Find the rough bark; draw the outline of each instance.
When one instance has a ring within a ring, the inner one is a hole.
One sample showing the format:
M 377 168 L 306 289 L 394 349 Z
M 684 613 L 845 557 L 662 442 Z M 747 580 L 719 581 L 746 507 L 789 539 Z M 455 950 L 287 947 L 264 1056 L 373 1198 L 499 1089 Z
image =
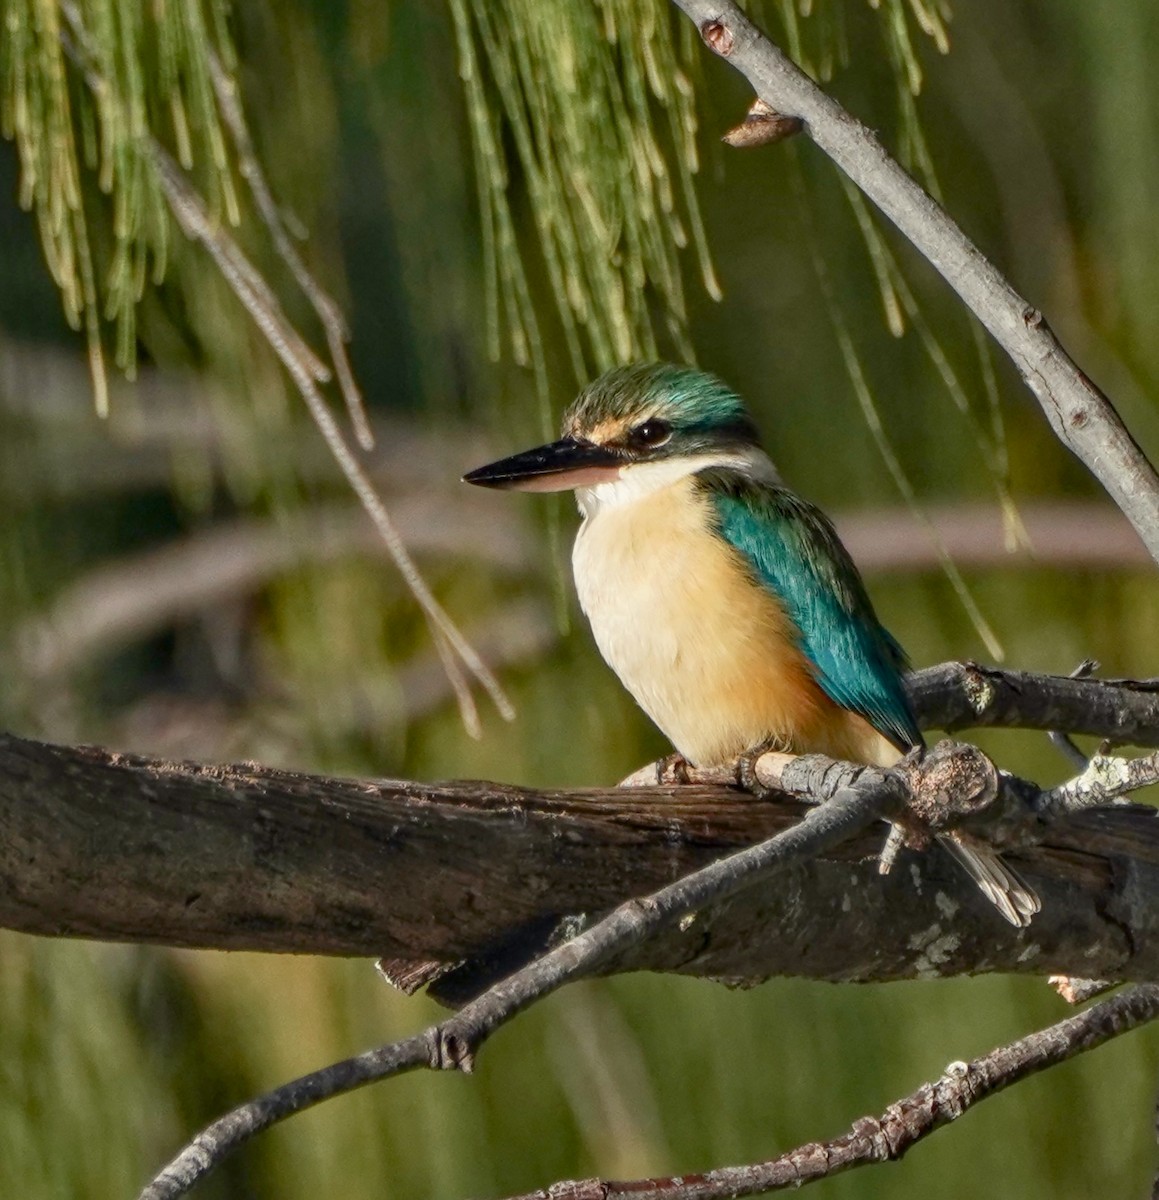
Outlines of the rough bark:
M 453 961 L 482 956 L 521 928 L 535 944 L 564 916 L 602 912 L 628 897 L 647 893 L 732 849 L 751 844 L 800 819 L 802 806 L 785 800 L 757 800 L 726 788 L 680 787 L 543 792 L 485 783 L 430 784 L 330 779 L 258 767 L 178 764 L 2 737 L 0 752 L 0 925 L 35 933 L 192 946 Z M 1009 928 L 940 853 L 905 854 L 889 877 L 879 876 L 874 858 L 882 839 L 874 829 L 816 861 L 791 868 L 773 885 L 754 888 L 647 944 L 636 946 L 607 969 L 656 969 L 752 981 L 778 973 L 837 980 L 887 979 L 995 971 L 1143 979 L 1159 978 L 1159 829 L 1151 810 L 1130 806 L 1088 813 L 1059 824 L 1044 843 L 1014 857 L 1043 898 L 1043 911 L 1026 931 Z
M 1123 745 L 1159 746 L 1159 680 L 1123 680 L 1065 677 L 987 667 L 973 662 L 948 662 L 912 673 L 907 680 L 911 698 L 924 728 L 935 728 L 953 732 L 964 729 L 999 726 L 1086 733 Z

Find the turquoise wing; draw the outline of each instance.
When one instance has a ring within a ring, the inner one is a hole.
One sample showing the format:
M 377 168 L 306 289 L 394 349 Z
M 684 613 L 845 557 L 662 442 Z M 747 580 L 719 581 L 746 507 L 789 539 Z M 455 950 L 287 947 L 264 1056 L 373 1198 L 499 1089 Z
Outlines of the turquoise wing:
M 907 665 L 903 650 L 879 622 L 858 571 L 827 517 L 818 509 L 786 489 L 774 485 L 758 483 L 735 471 L 712 470 L 699 473 L 696 480 L 711 498 L 721 534 L 747 560 L 759 582 L 774 592 L 801 633 L 802 649 L 815 668 L 819 685 L 838 705 L 858 713 L 899 748 L 910 748 L 923 742 L 901 679 Z

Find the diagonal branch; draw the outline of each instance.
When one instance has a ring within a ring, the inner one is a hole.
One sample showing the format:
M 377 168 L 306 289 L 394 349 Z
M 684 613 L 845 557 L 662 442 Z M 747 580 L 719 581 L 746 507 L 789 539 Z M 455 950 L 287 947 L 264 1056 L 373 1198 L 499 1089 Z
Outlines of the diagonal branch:
M 729 1200 L 799 1186 L 861 1166 L 898 1160 L 921 1139 L 960 1117 L 977 1103 L 1038 1072 L 1097 1047 L 1159 1017 L 1159 985 L 1145 984 L 1125 990 L 1085 1011 L 970 1061 L 949 1064 L 942 1076 L 889 1106 L 880 1116 L 857 1119 L 847 1133 L 824 1143 L 809 1143 L 767 1162 L 672 1177 L 617 1181 L 596 1178 L 564 1182 L 508 1200 L 624 1200 L 645 1195 L 651 1200 Z
M 1108 399 L 1073 362 L 1036 309 L 1021 297 L 948 215 L 884 149 L 874 134 L 826 94 L 750 21 L 732 0 L 673 0 L 696 24 L 707 45 L 739 70 L 773 112 L 801 120 L 808 135 L 910 241 L 951 286 L 1007 352 L 1033 392 L 1055 432 L 1097 478 L 1134 526 L 1155 560 L 1159 560 L 1159 477 Z
M 850 837 L 880 817 L 896 797 L 889 786 L 876 776 L 871 784 L 857 784 L 839 791 L 830 801 L 809 811 L 800 822 L 766 841 L 718 861 L 650 895 L 625 902 L 600 921 L 497 984 L 453 1016 L 418 1035 L 324 1068 L 235 1109 L 202 1131 L 143 1191 L 140 1200 L 171 1200 L 182 1195 L 242 1143 L 269 1126 L 336 1095 L 418 1067 L 472 1071 L 475 1053 L 493 1032 L 531 1004 L 569 982 L 594 972 L 628 947 L 645 940 L 709 904 L 718 903 Z
M 338 305 L 313 277 L 294 245 L 254 149 L 235 80 L 224 68 L 216 53 L 210 48 L 207 59 L 219 111 L 233 140 L 238 160 L 239 172 L 248 184 L 258 210 L 279 256 L 288 267 L 322 323 L 337 378 L 357 440 L 364 451 L 374 448 L 374 434 L 368 419 L 362 395 L 353 374 L 346 347 L 350 337 L 345 319 Z
M 312 356 L 294 329 L 283 320 L 281 311 L 264 282 L 233 241 L 215 224 L 195 190 L 176 164 L 156 142 L 150 146 L 150 156 L 177 221 L 190 239 L 202 243 L 285 367 L 343 475 L 370 518 L 409 589 L 422 610 L 456 694 L 465 726 L 473 736 L 481 735 L 481 726 L 463 667 L 477 680 L 507 720 L 515 714 L 500 684 L 435 597 L 408 550 L 393 519 L 327 405 L 317 383 L 329 374 L 310 365 Z

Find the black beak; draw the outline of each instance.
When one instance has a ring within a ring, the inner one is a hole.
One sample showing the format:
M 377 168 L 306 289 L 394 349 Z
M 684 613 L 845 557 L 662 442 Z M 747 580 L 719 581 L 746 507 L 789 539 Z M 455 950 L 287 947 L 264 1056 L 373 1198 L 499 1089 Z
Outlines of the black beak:
M 615 478 L 626 461 L 618 451 L 566 436 L 558 441 L 523 452 L 473 470 L 463 477 L 464 482 L 491 488 L 531 491 L 559 491 L 606 482 Z

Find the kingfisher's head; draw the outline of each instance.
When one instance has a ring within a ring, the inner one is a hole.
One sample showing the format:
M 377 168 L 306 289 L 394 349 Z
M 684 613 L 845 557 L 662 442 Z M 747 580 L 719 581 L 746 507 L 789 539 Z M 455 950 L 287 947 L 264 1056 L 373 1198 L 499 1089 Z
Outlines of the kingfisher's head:
M 558 491 L 628 481 L 662 483 L 713 465 L 729 464 L 741 466 L 766 459 L 759 447 L 758 433 L 740 398 L 716 377 L 691 367 L 668 364 L 640 364 L 612 369 L 586 387 L 564 414 L 561 439 L 479 468 L 464 476 L 465 481 L 482 486 L 530 491 Z

